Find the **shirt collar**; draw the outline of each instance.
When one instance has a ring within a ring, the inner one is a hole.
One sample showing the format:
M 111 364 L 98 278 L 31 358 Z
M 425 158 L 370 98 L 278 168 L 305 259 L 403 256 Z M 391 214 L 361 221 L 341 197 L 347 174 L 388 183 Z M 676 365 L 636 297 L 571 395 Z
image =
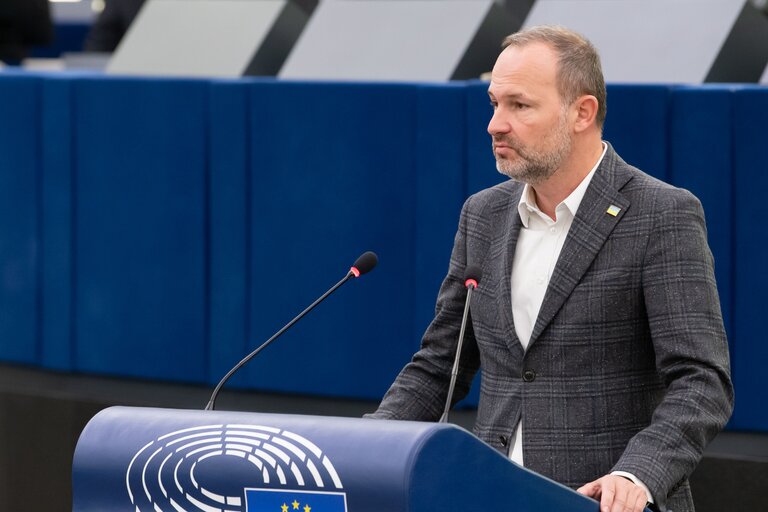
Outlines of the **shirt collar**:
M 607 151 L 607 144 L 602 142 L 603 150 L 599 158 L 591 170 L 578 186 L 574 189 L 570 195 L 557 205 L 556 213 L 559 220 L 561 212 L 568 211 L 574 218 L 589 185 L 596 171 L 603 159 Z M 527 228 L 531 214 L 534 213 L 542 217 L 549 218 L 539 210 L 535 200 L 532 187 L 527 182 L 524 186 L 518 206 L 518 210 L 523 226 Z

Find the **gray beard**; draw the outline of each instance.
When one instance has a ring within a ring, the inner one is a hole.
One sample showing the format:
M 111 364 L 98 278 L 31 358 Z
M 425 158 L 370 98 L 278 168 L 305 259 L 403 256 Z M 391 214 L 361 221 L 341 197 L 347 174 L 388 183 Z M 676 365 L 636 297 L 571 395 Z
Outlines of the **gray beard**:
M 514 180 L 534 185 L 540 184 L 550 178 L 560 167 L 571 151 L 572 147 L 572 142 L 562 124 L 553 135 L 554 139 L 554 148 L 548 151 L 538 151 L 520 147 L 512 141 L 504 141 L 518 153 L 519 159 L 515 161 L 510 161 L 496 157 L 496 165 L 498 172 Z
M 497 159 L 496 166 L 498 172 L 514 180 L 532 185 L 537 185 L 549 179 L 556 171 L 559 165 L 553 166 L 554 165 L 536 163 L 529 161 L 522 161 L 513 163 L 505 160 Z

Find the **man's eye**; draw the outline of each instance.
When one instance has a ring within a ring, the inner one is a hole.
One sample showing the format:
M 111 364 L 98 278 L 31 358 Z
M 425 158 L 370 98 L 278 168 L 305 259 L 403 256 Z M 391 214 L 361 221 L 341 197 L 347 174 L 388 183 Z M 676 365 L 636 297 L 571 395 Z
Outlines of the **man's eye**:
M 517 102 L 514 104 L 515 108 L 520 110 L 525 109 L 529 107 L 529 105 L 523 103 Z
M 495 110 L 498 106 L 498 104 L 496 102 L 492 101 L 490 102 L 489 102 L 493 109 Z

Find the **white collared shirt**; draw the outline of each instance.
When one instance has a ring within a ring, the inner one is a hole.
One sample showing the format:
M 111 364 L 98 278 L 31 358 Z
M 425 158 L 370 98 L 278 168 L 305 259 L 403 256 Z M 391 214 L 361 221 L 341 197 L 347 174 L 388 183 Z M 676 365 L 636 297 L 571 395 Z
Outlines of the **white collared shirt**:
M 594 175 L 606 152 L 607 146 L 603 143 L 603 152 L 593 168 L 576 188 L 555 209 L 556 221 L 552 219 L 538 208 L 532 186 L 525 184 L 518 207 L 518 211 L 522 224 L 515 251 L 511 276 L 511 294 L 512 310 L 516 333 L 524 349 L 526 350 L 553 271 L 578 208 Z
M 603 152 L 591 170 L 571 194 L 555 207 L 555 221 L 537 207 L 533 188 L 526 183 L 518 206 L 518 213 L 521 219 L 522 225 L 516 246 L 511 275 L 511 295 L 512 311 L 516 334 L 524 350 L 527 349 L 550 279 L 577 211 L 589 185 L 607 150 L 607 145 L 603 142 Z M 523 443 L 522 420 L 517 425 L 513 442 L 510 444 L 509 457 L 515 462 L 523 466 Z M 615 472 L 611 474 L 627 477 L 645 490 L 650 502 L 654 501 L 646 485 L 633 475 L 625 472 Z

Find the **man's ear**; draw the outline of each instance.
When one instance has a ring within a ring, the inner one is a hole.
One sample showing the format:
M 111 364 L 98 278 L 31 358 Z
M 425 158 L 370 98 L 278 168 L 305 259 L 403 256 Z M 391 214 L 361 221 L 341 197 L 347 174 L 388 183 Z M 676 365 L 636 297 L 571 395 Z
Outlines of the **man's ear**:
M 596 117 L 598 110 L 598 101 L 595 96 L 589 95 L 583 95 L 577 99 L 574 103 L 576 113 L 576 117 L 574 127 L 574 131 L 579 133 L 584 131 L 595 123 Z

